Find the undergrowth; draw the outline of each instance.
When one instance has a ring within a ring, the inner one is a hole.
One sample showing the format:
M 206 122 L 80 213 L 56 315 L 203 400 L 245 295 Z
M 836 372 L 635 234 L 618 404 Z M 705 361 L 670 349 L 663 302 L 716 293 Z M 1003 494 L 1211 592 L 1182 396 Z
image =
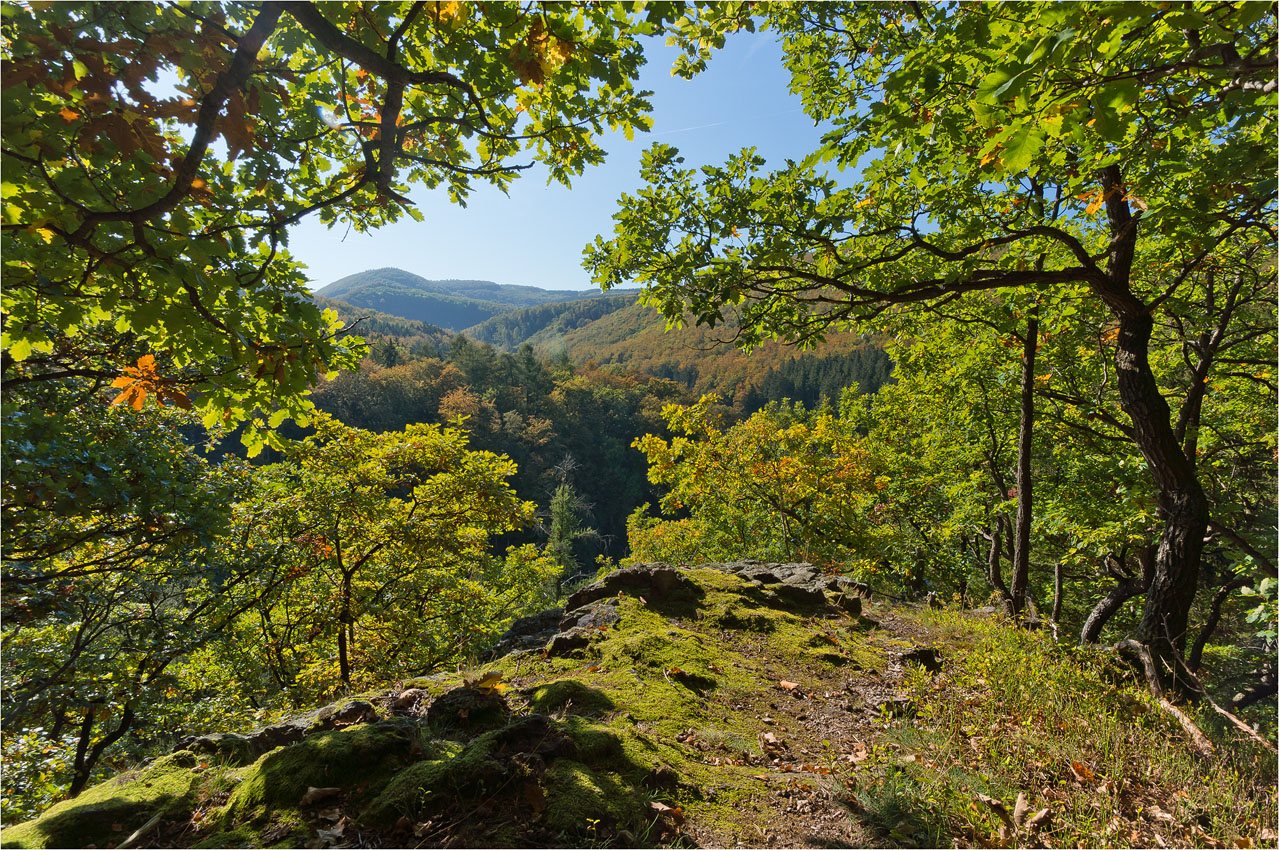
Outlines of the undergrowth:
M 872 750 L 869 769 L 849 791 L 855 804 L 886 828 L 896 843 L 941 846 L 953 839 L 986 846 L 1004 830 L 1002 841 L 1023 846 L 1040 842 L 1045 846 L 1274 846 L 1276 824 L 1275 757 L 1201 716 L 1197 721 L 1213 737 L 1217 752 L 1209 759 L 1196 758 L 1177 723 L 1159 708 L 1144 687 L 1106 651 L 1062 647 L 1047 634 L 1014 629 L 998 621 L 950 611 L 924 613 L 947 651 L 943 671 L 931 674 L 917 667 L 907 676 L 906 691 L 913 703 L 914 717 L 886 720 L 885 744 Z M 1050 810 L 1039 830 L 1010 826 L 981 794 L 1001 802 L 1010 814 L 1022 794 L 1030 814 Z

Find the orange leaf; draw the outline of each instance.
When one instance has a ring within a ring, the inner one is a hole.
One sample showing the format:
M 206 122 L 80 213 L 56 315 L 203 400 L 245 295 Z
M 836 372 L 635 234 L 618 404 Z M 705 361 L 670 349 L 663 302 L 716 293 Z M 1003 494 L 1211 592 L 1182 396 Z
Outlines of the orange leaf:
M 75 121 L 80 117 L 81 114 L 67 107 L 65 107 L 60 110 L 59 115 L 68 123 Z
M 791 682 L 784 680 L 780 680 L 778 684 L 784 690 L 789 691 L 793 691 L 799 687 L 798 683 Z
M 114 388 L 124 388 L 135 382 L 136 378 L 125 375 L 122 375 L 114 380 L 111 385 Z

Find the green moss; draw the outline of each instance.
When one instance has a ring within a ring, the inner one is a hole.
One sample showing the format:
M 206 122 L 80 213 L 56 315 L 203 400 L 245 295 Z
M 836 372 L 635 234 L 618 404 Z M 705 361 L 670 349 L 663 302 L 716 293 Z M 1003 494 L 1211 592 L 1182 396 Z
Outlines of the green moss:
M 595 688 L 590 687 L 576 679 L 563 679 L 541 685 L 528 692 L 530 707 L 535 711 L 546 714 L 562 710 L 576 714 L 597 715 L 606 713 L 616 708 L 614 701 L 605 693 Z
M 193 848 L 242 848 L 253 847 L 261 845 L 261 839 L 255 832 L 244 826 L 228 831 L 218 832 L 192 845 Z
M 139 772 L 123 775 L 89 789 L 77 797 L 55 805 L 35 820 L 9 828 L 0 833 L 0 844 L 7 848 L 82 847 L 92 844 L 115 846 L 159 811 L 175 817 L 190 810 L 194 787 L 200 778 L 195 755 L 185 750 L 159 759 Z
M 393 822 L 403 815 L 417 817 L 431 804 L 437 800 L 444 801 L 466 792 L 493 772 L 489 757 L 494 733 L 490 732 L 480 736 L 465 746 L 451 741 L 438 741 L 436 751 L 440 757 L 417 762 L 398 772 L 385 786 L 367 809 L 364 820 L 372 824 L 385 824 Z
M 412 734 L 411 724 L 359 724 L 343 729 L 315 734 L 300 742 L 268 753 L 247 769 L 240 784 L 232 795 L 224 812 L 224 824 L 246 817 L 258 817 L 273 809 L 295 807 L 308 788 L 342 785 L 358 778 L 366 795 L 377 793 L 409 759 Z
M 545 815 L 547 826 L 556 831 L 577 835 L 590 835 L 602 826 L 612 829 L 636 827 L 646 812 L 646 800 L 643 794 L 615 773 L 593 769 L 577 761 L 562 759 L 550 766 L 544 778 L 547 805 Z

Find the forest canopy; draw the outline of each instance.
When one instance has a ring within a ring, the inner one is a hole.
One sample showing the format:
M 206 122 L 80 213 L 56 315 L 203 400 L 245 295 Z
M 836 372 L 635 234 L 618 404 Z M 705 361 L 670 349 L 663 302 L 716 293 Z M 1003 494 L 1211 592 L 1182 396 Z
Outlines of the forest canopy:
M 1177 700 L 1239 681 L 1239 711 L 1273 694 L 1276 569 L 1276 16 L 1273 4 L 305 3 L 3 3 L 2 18 L 3 469 L 1 574 L 5 820 L 18 819 L 209 727 L 247 729 L 361 689 L 475 663 L 517 617 L 546 609 L 598 574 L 643 561 L 802 560 L 836 584 L 893 599 L 984 608 L 1060 643 L 1115 641 L 1151 660 L 1150 687 Z M 717 165 L 690 168 L 674 145 L 657 142 L 643 156 L 640 188 L 620 198 L 611 231 L 586 248 L 585 264 L 605 289 L 634 282 L 670 326 L 693 321 L 757 353 L 717 365 L 639 334 L 628 294 L 497 317 L 469 336 L 309 295 L 288 231 L 305 217 L 365 231 L 418 213 L 409 194 L 424 187 L 461 204 L 480 183 L 503 189 L 537 162 L 564 186 L 602 158 L 605 132 L 648 130 L 650 103 L 636 85 L 646 37 L 665 36 L 682 49 L 674 72 L 694 76 L 741 30 L 775 34 L 805 112 L 828 130 L 812 155 L 771 166 L 751 147 Z M 545 359 L 515 340 L 578 330 L 576 354 Z M 1212 680 L 1203 673 L 1224 657 L 1237 668 Z

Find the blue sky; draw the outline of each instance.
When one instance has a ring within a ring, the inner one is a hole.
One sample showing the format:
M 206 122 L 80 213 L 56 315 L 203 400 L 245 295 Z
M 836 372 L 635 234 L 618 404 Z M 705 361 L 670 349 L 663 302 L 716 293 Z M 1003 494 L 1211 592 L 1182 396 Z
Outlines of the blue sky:
M 477 188 L 464 209 L 449 203 L 444 194 L 418 190 L 412 195 L 426 218 L 421 224 L 408 219 L 365 235 L 347 231 L 345 225 L 329 230 L 313 217 L 291 230 L 290 250 L 308 266 L 313 289 L 365 269 L 393 266 L 433 279 L 479 279 L 557 289 L 581 290 L 593 286 L 581 264 L 581 249 L 598 234 L 611 232 L 617 197 L 638 188 L 640 153 L 657 140 L 679 147 L 689 166 L 720 163 L 745 146 L 755 146 L 771 165 L 806 155 L 816 148 L 821 133 L 788 90 L 789 75 L 781 63 L 781 50 L 772 33 L 735 35 L 711 61 L 708 70 L 690 81 L 672 77 L 669 70 L 675 51 L 658 39 L 645 46 L 649 61 L 643 69 L 639 87 L 653 91 L 653 131 L 627 142 L 621 133 L 606 134 L 601 143 L 609 155 L 605 163 L 576 179 L 572 189 L 546 184 L 545 172 L 534 169 L 517 178 L 508 196 L 486 186 Z

